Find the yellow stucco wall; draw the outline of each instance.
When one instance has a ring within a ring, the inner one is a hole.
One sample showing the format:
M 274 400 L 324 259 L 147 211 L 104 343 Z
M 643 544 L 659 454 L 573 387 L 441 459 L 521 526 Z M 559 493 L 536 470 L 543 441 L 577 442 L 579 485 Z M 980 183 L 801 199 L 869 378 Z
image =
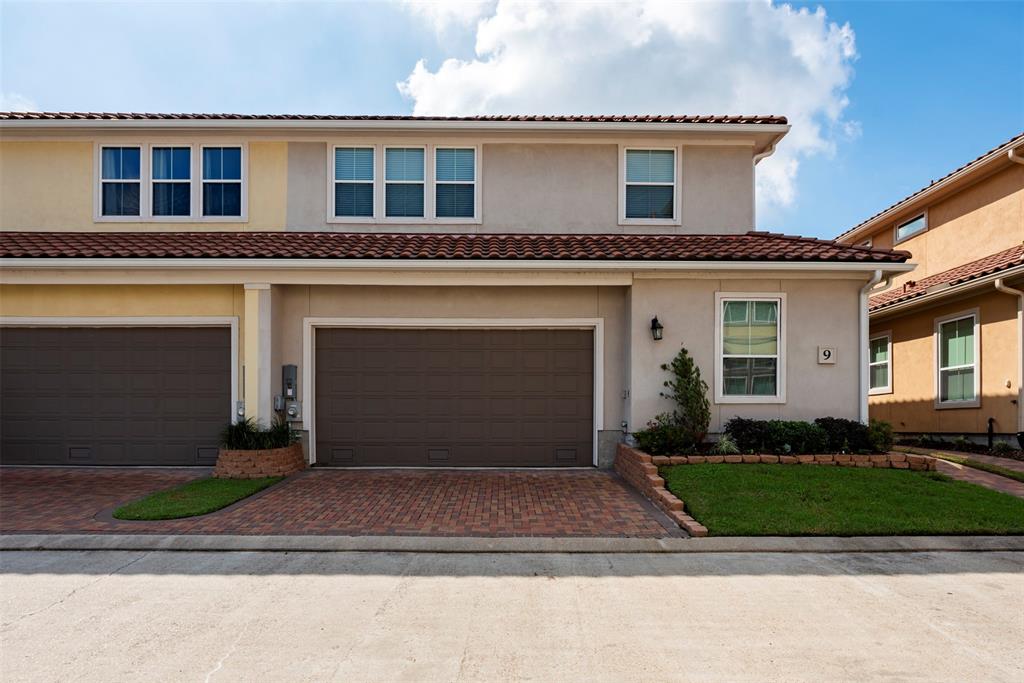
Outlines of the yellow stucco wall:
M 95 169 L 94 146 L 91 141 L 22 141 L 0 140 L 0 230 L 135 231 L 158 231 L 283 230 L 286 222 L 288 147 L 287 142 L 249 142 L 248 147 L 248 221 L 244 223 L 209 222 L 94 222 Z M 200 143 L 207 140 L 189 137 L 188 142 Z
M 897 276 L 893 281 L 897 287 L 907 280 L 918 281 L 926 277 L 1020 244 L 1024 239 L 1024 166 L 1015 163 L 959 191 L 927 205 L 928 230 L 898 244 L 896 248 L 910 251 L 917 268 L 910 273 Z M 873 247 L 893 248 L 894 226 L 921 213 L 921 206 L 907 211 L 872 234 Z
M 872 335 L 892 330 L 892 394 L 873 395 L 869 399 L 871 417 L 889 421 L 897 432 L 985 433 L 989 416 L 996 418 L 995 431 L 1003 433 L 1017 432 L 1017 406 L 1012 402 L 1017 399 L 1018 327 L 1016 298 L 993 291 L 989 293 L 914 312 L 901 317 L 871 322 Z M 935 409 L 936 366 L 934 332 L 936 318 L 968 311 L 978 307 L 980 315 L 980 339 L 981 405 L 977 408 Z

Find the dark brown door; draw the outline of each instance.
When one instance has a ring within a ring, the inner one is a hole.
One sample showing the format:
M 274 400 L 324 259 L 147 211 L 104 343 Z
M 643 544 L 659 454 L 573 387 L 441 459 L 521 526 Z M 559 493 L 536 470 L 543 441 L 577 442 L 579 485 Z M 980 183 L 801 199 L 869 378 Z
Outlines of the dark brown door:
M 316 461 L 322 465 L 385 466 L 586 466 L 592 463 L 593 415 L 593 332 L 586 330 L 382 329 L 323 328 L 316 331 L 315 381 Z
M 226 328 L 130 328 L 98 327 L 90 328 L 0 328 L 0 460 L 3 464 L 116 465 L 211 465 L 216 459 L 219 432 L 230 417 L 230 330 Z

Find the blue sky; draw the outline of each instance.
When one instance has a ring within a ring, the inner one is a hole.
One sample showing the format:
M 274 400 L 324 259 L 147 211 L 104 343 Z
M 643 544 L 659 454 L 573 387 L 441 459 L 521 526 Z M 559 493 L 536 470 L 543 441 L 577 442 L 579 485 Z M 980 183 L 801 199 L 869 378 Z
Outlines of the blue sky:
M 453 3 L 108 3 L 0 2 L 0 86 L 5 106 L 49 110 L 188 111 L 301 113 L 660 112 L 767 112 L 790 115 L 795 129 L 777 155 L 759 167 L 759 228 L 831 237 L 1024 129 L 1024 2 L 796 3 L 793 8 L 763 3 L 664 5 L 652 1 L 634 5 L 539 4 L 535 6 Z

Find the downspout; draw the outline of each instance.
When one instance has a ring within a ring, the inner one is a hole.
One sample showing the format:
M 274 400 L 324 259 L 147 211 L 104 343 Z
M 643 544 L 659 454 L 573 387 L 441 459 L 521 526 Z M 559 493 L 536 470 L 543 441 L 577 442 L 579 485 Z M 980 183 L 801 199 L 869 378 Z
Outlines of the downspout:
M 859 418 L 862 423 L 867 424 L 869 420 L 868 398 L 869 392 L 869 361 L 868 357 L 869 345 L 869 318 L 868 307 L 870 290 L 876 286 L 882 279 L 883 275 L 881 269 L 876 269 L 866 284 L 860 290 L 859 295 L 859 399 L 860 403 Z
M 997 278 L 994 283 L 996 290 L 1018 298 L 1017 309 L 1017 399 L 1017 432 L 1024 432 L 1024 390 L 1022 386 L 1024 382 L 1024 291 L 1007 286 L 1002 278 Z M 1023 160 L 1017 163 L 1024 163 Z

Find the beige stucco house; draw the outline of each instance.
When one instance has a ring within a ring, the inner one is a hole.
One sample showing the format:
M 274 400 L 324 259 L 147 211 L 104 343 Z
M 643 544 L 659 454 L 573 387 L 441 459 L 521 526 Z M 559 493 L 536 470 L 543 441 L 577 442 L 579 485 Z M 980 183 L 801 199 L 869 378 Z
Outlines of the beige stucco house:
M 483 117 L 468 118 L 0 113 L 0 387 L 3 396 L 2 459 L 6 463 L 206 464 L 215 457 L 218 430 L 232 418 L 287 416 L 306 433 L 308 458 L 317 465 L 608 466 L 618 442 L 664 409 L 659 366 L 686 345 L 710 386 L 713 432 L 732 416 L 866 419 L 866 303 L 870 286 L 911 269 L 905 252 L 754 232 L 754 168 L 789 130 L 782 117 Z M 651 331 L 655 317 L 662 327 L 660 340 Z
M 911 273 L 894 274 L 888 288 L 870 298 L 870 416 L 891 422 L 897 432 L 981 437 L 1008 437 L 1024 430 L 1024 408 L 1021 304 L 1024 286 L 1024 135 L 1017 136 L 844 233 L 840 239 L 856 244 L 908 250 L 917 268 Z

